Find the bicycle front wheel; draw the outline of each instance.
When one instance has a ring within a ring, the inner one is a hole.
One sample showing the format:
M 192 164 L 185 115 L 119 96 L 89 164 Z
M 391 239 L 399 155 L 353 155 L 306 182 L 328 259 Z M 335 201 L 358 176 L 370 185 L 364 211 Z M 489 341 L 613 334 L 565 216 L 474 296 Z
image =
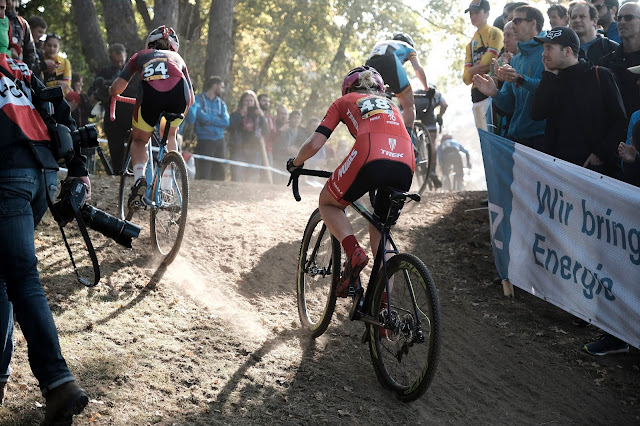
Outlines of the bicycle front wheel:
M 130 190 L 134 183 L 130 152 L 132 139 L 132 135 L 129 135 L 125 152 L 120 179 L 118 197 L 118 213 L 120 219 L 130 221 L 133 215 L 134 211 L 133 209 L 129 209 L 128 204 L 128 197 Z
M 414 176 L 418 189 L 418 191 L 421 195 L 428 185 L 429 180 L 429 176 L 432 170 L 432 160 L 431 152 L 432 142 L 428 130 L 425 125 L 419 122 L 414 123 L 415 142 L 416 166 Z
M 335 291 L 340 273 L 340 259 L 341 253 L 340 244 L 331 234 L 322 220 L 319 210 L 317 208 L 310 218 L 305 229 L 300 249 L 297 276 L 297 297 L 299 314 L 302 326 L 309 331 L 314 338 L 322 335 L 330 323 L 336 301 Z
M 386 294 L 385 280 L 383 274 L 378 279 L 370 308 L 371 315 L 388 326 L 384 328 L 368 324 L 370 354 L 378 380 L 385 387 L 393 391 L 399 399 L 405 402 L 414 401 L 424 394 L 433 379 L 438 361 L 441 342 L 441 328 L 440 307 L 437 291 L 432 277 L 424 263 L 415 256 L 408 254 L 399 254 L 392 257 L 387 263 L 387 270 L 389 277 L 390 296 Z
M 157 254 L 164 257 L 163 262 L 166 265 L 170 264 L 175 258 L 179 250 L 183 238 L 186 225 L 189 196 L 189 185 L 186 165 L 182 156 L 174 151 L 170 151 L 163 159 L 152 190 L 155 204 L 151 211 L 150 218 L 150 232 L 152 244 Z

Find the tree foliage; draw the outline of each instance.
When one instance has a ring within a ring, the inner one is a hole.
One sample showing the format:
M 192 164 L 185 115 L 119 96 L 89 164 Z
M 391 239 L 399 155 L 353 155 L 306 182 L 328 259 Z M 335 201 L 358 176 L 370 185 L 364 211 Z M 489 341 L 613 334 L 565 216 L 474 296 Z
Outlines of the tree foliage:
M 181 53 L 189 66 L 191 76 L 198 91 L 206 75 L 219 74 L 227 81 L 229 106 L 233 109 L 240 93 L 247 89 L 270 94 L 273 104 L 282 103 L 291 108 L 304 109 L 306 115 L 321 115 L 332 100 L 338 96 L 342 79 L 348 70 L 363 63 L 375 43 L 398 32 L 410 33 L 415 40 L 420 57 L 429 78 L 435 63 L 451 70 L 439 82 L 443 84 L 460 81 L 465 44 L 473 33 L 459 3 L 446 0 L 413 1 L 403 0 L 98 0 L 29 0 L 18 11 L 24 16 L 41 15 L 48 21 L 50 31 L 55 31 L 63 37 L 62 49 L 69 56 L 74 70 L 83 73 L 90 81 L 95 70 L 105 63 L 107 44 L 117 42 L 124 43 L 130 55 L 143 46 L 146 34 L 154 27 L 164 23 L 175 27 L 181 39 Z M 82 12 L 74 15 L 73 10 L 82 7 Z M 442 50 L 443 45 L 452 46 L 447 50 Z M 406 68 L 412 76 L 411 67 Z

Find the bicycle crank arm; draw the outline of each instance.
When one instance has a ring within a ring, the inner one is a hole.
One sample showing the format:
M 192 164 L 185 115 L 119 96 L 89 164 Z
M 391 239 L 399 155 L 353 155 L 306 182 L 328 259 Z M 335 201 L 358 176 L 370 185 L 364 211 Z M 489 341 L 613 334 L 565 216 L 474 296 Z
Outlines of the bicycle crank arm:
M 358 320 L 365 322 L 365 323 L 380 327 L 384 327 L 386 325 L 385 324 L 381 322 L 366 314 L 360 312 Z

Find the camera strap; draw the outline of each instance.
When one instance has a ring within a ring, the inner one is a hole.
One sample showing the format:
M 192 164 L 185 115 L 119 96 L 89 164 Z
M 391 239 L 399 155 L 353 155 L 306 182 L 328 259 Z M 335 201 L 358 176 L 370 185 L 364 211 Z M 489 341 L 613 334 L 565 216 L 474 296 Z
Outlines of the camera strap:
M 74 207 L 72 209 L 81 234 L 84 240 L 90 257 L 92 262 L 94 273 L 94 279 L 93 283 L 81 276 L 76 265 L 73 257 L 71 248 L 67 240 L 64 228 L 51 199 L 48 191 L 46 191 L 49 208 L 53 215 L 59 227 L 72 264 L 77 277 L 78 281 L 85 286 L 90 287 L 97 285 L 100 279 L 100 272 L 99 265 L 96 253 L 90 238 L 88 234 L 86 226 L 80 210 Z

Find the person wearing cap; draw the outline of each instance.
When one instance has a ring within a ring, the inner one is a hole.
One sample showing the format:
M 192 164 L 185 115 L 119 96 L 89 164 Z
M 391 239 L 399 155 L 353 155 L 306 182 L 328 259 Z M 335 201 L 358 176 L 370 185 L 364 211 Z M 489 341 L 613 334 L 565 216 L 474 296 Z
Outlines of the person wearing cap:
M 473 36 L 471 41 L 466 48 L 466 56 L 463 74 L 463 80 L 466 85 L 472 84 L 471 94 L 473 105 L 473 112 L 476 125 L 479 129 L 487 130 L 486 114 L 489 103 L 488 96 L 481 92 L 473 83 L 473 79 L 474 75 L 488 73 L 493 59 L 497 58 L 503 46 L 503 34 L 498 28 L 488 25 L 487 21 L 489 16 L 490 6 L 487 0 L 473 0 L 464 13 L 469 13 L 471 22 L 477 29 Z
M 625 109 L 613 74 L 610 70 L 579 60 L 580 42 L 575 32 L 567 27 L 555 27 L 543 37 L 534 37 L 535 41 L 544 45 L 543 61 L 545 68 L 542 79 L 534 94 L 531 112 L 532 119 L 546 121 L 544 141 L 545 151 L 549 154 L 580 166 L 586 167 L 611 176 L 616 176 L 617 169 L 615 156 L 618 142 L 624 139 L 627 120 Z
M 621 40 L 618 30 L 618 24 L 617 20 L 618 12 L 620 8 L 618 0 L 591 0 L 591 2 L 598 11 L 598 19 L 597 24 L 602 27 L 603 35 L 608 38 L 620 44 Z
M 630 114 L 640 109 L 640 92 L 639 88 L 640 76 L 629 71 L 628 68 L 640 65 L 640 4 L 636 3 L 627 3 L 620 7 L 618 15 L 618 29 L 622 42 L 611 56 L 608 66 L 614 73 L 623 99 L 626 111 Z
M 531 119 L 530 112 L 531 100 L 544 70 L 541 58 L 543 47 L 532 39 L 535 35 L 543 36 L 547 34 L 542 29 L 544 22 L 544 17 L 541 11 L 531 6 L 520 6 L 514 11 L 513 30 L 518 42 L 519 53 L 515 55 L 510 64 L 500 65 L 496 60 L 493 65 L 497 70 L 498 79 L 505 82 L 499 91 L 493 79 L 487 75 L 478 74 L 473 77 L 474 85 L 484 94 L 493 98 L 493 104 L 505 112 L 512 115 L 507 134 L 508 138 L 525 145 L 535 148 L 542 143 L 545 124 Z
M 590 62 L 595 65 L 607 66 L 611 56 L 619 44 L 597 33 L 597 27 L 598 13 L 596 9 L 592 4 L 585 1 L 579 1 L 572 4 L 570 15 L 570 28 L 574 30 L 580 41 L 580 47 L 579 58 Z

